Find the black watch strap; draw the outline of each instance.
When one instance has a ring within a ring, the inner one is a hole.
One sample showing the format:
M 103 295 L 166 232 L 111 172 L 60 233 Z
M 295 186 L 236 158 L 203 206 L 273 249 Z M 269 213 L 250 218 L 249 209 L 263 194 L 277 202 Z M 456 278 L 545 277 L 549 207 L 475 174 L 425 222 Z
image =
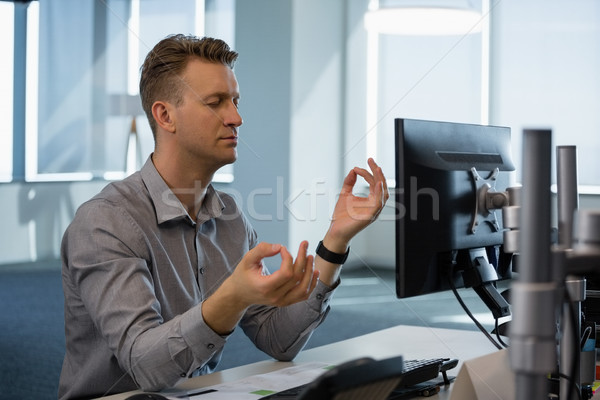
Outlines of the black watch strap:
M 329 250 L 324 246 L 322 241 L 320 241 L 317 247 L 316 254 L 326 261 L 335 264 L 344 264 L 348 257 L 350 249 L 349 247 L 345 254 L 335 253 Z

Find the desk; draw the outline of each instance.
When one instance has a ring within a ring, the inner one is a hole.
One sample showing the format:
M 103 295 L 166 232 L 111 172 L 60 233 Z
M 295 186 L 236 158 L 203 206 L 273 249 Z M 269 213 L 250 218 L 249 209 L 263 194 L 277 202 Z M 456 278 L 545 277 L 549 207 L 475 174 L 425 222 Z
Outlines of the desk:
M 177 386 L 178 389 L 187 390 L 195 389 L 233 381 L 253 375 L 265 373 L 292 366 L 298 363 L 313 361 L 318 361 L 330 363 L 338 363 L 365 356 L 380 359 L 401 355 L 406 359 L 415 359 L 445 357 L 456 358 L 460 360 L 459 365 L 451 371 L 451 375 L 457 375 L 463 361 L 494 352 L 496 349 L 481 332 L 409 326 L 397 326 L 350 339 L 303 351 L 291 362 L 263 361 L 189 379 Z M 124 400 L 135 391 L 105 397 L 102 399 Z M 439 395 L 428 398 L 430 399 L 450 399 L 449 391 L 442 391 Z

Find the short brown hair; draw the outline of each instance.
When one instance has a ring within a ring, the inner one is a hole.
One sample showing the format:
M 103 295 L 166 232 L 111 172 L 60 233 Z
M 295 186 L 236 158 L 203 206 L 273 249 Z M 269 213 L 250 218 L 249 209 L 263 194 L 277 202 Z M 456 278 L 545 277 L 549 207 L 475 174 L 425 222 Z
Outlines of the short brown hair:
M 141 69 L 141 75 L 139 88 L 142 106 L 146 114 L 155 139 L 156 139 L 156 122 L 152 114 L 152 106 L 155 101 L 160 100 L 169 101 L 177 105 L 183 100 L 182 94 L 183 85 L 179 77 L 191 58 L 197 57 L 210 62 L 221 63 L 232 69 L 239 54 L 231 49 L 223 40 L 207 37 L 202 38 L 180 34 L 175 34 L 162 39 L 147 55 Z

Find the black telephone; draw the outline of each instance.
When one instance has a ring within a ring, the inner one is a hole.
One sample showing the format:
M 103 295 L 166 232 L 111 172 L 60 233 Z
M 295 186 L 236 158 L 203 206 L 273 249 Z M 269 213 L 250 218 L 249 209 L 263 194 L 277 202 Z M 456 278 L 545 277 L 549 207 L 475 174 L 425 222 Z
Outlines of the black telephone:
M 380 400 L 413 398 L 417 396 L 430 396 L 438 393 L 442 385 L 449 385 L 454 378 L 447 375 L 447 371 L 457 366 L 459 360 L 447 358 L 438 358 L 409 360 L 405 361 L 402 356 L 398 356 L 378 361 L 368 357 L 355 359 L 339 365 L 324 373 L 309 383 L 305 384 L 262 397 L 261 400 Z
M 386 399 L 393 390 L 398 386 L 402 379 L 403 365 L 403 356 L 399 356 L 378 361 L 368 357 L 352 360 L 339 365 L 324 373 L 306 386 L 302 392 L 298 395 L 297 400 L 361 400 L 368 399 L 373 400 Z

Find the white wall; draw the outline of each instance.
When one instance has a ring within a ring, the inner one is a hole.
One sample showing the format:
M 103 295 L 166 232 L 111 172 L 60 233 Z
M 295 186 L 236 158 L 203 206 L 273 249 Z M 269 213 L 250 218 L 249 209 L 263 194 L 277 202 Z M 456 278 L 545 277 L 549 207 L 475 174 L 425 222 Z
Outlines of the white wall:
M 365 1 L 324 2 L 317 0 L 295 0 L 293 4 L 292 79 L 292 106 L 290 164 L 290 198 L 294 199 L 289 217 L 290 247 L 296 249 L 302 240 L 308 240 L 313 251 L 317 243 L 324 235 L 329 225 L 331 215 L 345 175 L 356 165 L 366 168 L 365 113 L 355 111 L 364 110 L 366 88 L 364 84 L 366 36 L 362 24 L 362 17 L 367 5 Z M 358 234 L 351 244 L 351 251 L 347 267 L 358 265 L 377 266 L 393 266 L 394 249 L 393 206 L 391 201 L 377 224 Z M 360 178 L 355 189 L 357 193 L 365 193 L 365 183 Z
M 325 2 L 318 0 L 294 0 L 292 24 L 292 103 L 290 135 L 290 195 L 294 200 L 289 210 L 290 248 L 297 249 L 301 240 L 308 240 L 312 251 L 327 230 L 334 203 L 341 186 L 342 148 L 342 130 L 344 58 L 344 34 L 345 2 Z
M 255 0 L 255 1 L 236 1 L 236 49 L 240 54 L 235 69 L 241 92 L 240 111 L 245 122 L 240 129 L 240 143 L 238 147 L 238 159 L 234 165 L 235 181 L 228 187 L 239 193 L 242 207 L 263 241 L 286 244 L 288 240 L 288 221 L 283 204 L 289 193 L 290 144 L 291 92 L 291 22 L 292 14 L 290 1 Z

